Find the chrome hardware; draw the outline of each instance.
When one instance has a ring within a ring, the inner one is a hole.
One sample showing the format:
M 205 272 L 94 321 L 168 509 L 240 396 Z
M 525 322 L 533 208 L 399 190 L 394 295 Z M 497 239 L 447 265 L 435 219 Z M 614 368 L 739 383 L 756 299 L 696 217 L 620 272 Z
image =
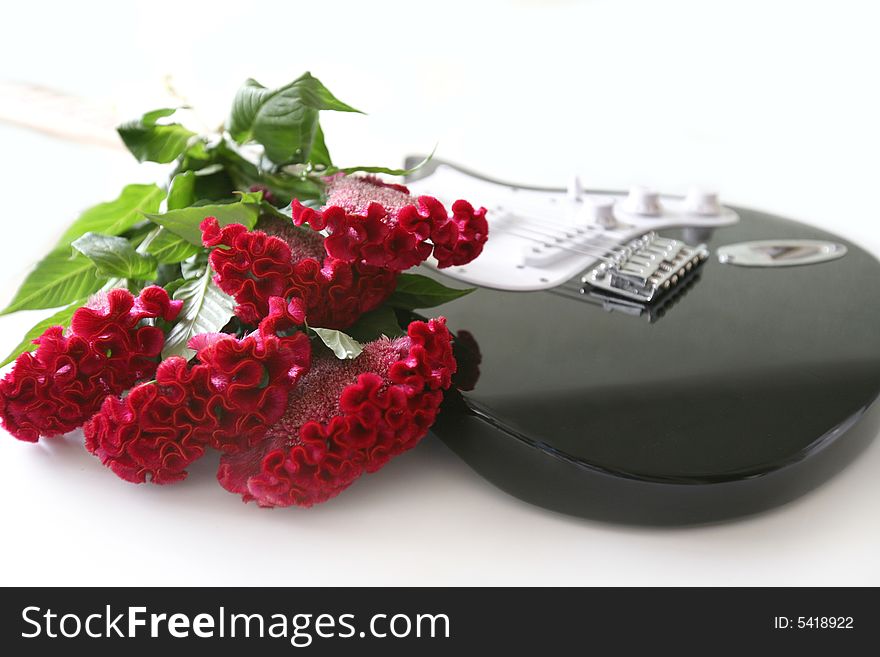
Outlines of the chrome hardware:
M 843 257 L 847 252 L 846 247 L 839 243 L 814 240 L 794 239 L 780 239 L 745 242 L 723 246 L 718 251 L 718 258 L 721 263 L 753 267 L 780 267 L 820 263 Z
M 708 258 L 709 252 L 705 245 L 692 247 L 681 241 L 659 237 L 654 231 L 627 243 L 607 261 L 588 271 L 581 279 L 582 283 L 643 303 L 649 303 L 682 282 L 688 274 Z

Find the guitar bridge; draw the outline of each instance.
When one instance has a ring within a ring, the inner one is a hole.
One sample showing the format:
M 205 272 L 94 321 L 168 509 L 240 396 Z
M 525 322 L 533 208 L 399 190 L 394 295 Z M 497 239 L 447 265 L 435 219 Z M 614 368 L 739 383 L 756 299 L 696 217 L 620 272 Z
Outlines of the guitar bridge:
M 709 250 L 704 244 L 693 247 L 679 240 L 660 237 L 652 232 L 624 244 L 609 253 L 604 262 L 587 272 L 581 279 L 582 283 L 642 303 L 651 303 L 681 284 L 693 270 L 708 258 Z

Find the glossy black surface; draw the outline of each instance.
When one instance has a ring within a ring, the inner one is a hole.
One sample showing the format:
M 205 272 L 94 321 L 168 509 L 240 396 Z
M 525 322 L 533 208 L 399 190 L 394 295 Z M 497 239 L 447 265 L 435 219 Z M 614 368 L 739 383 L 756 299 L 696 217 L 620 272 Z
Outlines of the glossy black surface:
M 518 293 L 481 289 L 440 309 L 454 329 L 466 329 L 474 335 L 482 353 L 481 375 L 475 389 L 451 400 L 434 430 L 478 471 L 510 492 L 540 505 L 580 515 L 640 522 L 697 522 L 743 513 L 790 498 L 791 491 L 809 488 L 816 474 L 799 474 L 804 462 L 836 443 L 880 393 L 880 264 L 862 249 L 826 232 L 760 212 L 740 209 L 741 223 L 700 236 L 714 252 L 691 287 L 659 313 L 634 316 L 553 292 Z M 782 237 L 836 240 L 848 245 L 849 253 L 840 260 L 815 265 L 772 269 L 743 268 L 716 262 L 714 248 L 734 242 Z M 802 480 L 772 486 L 783 474 L 752 485 L 753 492 L 742 495 L 743 485 L 787 468 Z M 664 235 L 681 239 L 683 231 L 662 231 Z M 827 477 L 829 464 L 820 468 Z

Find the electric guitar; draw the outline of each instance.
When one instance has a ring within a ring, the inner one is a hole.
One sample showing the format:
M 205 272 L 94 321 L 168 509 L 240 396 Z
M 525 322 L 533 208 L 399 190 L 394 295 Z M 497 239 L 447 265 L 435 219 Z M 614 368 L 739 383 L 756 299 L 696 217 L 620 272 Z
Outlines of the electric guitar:
M 479 379 L 449 397 L 433 431 L 472 467 L 500 488 L 528 502 L 565 513 L 613 521 L 658 524 L 702 523 L 750 513 L 786 502 L 819 484 L 854 458 L 877 432 L 876 413 L 864 415 L 880 391 L 880 263 L 864 250 L 820 229 L 753 210 L 723 207 L 714 193 L 697 190 L 679 199 L 638 188 L 627 194 L 584 191 L 576 179 L 565 190 L 528 187 L 495 181 L 435 159 L 406 181 L 413 195 L 428 194 L 447 202 L 464 197 L 489 208 L 490 238 L 481 257 L 467 265 L 429 273 L 449 283 L 480 288 L 440 309 L 453 329 L 466 329 L 475 339 L 461 340 L 458 356 L 462 367 L 479 365 Z

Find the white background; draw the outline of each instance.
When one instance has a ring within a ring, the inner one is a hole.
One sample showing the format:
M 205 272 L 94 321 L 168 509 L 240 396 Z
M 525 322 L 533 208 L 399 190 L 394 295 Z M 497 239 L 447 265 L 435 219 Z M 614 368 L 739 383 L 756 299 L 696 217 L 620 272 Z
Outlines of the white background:
M 369 115 L 328 115 L 322 120 L 337 163 L 398 165 L 408 152 L 425 152 L 439 142 L 438 155 L 507 180 L 558 185 L 578 171 L 588 186 L 614 188 L 641 181 L 677 193 L 692 183 L 715 184 L 729 202 L 760 207 L 829 228 L 880 254 L 880 200 L 877 196 L 880 38 L 872 2 L 650 1 L 406 3 L 358 2 L 149 2 L 16 3 L 4 7 L 4 36 L 0 43 L 0 82 L 30 82 L 84 97 L 110 115 L 108 123 L 166 104 L 165 75 L 211 126 L 222 121 L 237 86 L 248 76 L 274 87 L 309 69 L 340 97 Z M 615 526 L 565 517 L 519 503 L 483 481 L 433 437 L 338 498 L 316 509 L 261 510 L 222 490 L 213 479 L 216 462 L 208 458 L 192 467 L 189 481 L 170 487 L 133 486 L 117 479 L 81 448 L 80 434 L 30 445 L 0 435 L 0 584 L 880 584 L 880 440 L 838 477 L 794 503 L 756 517 L 713 526 L 662 530 Z M 0 304 L 5 305 L 28 270 L 81 208 L 115 196 L 123 183 L 156 178 L 157 170 L 138 166 L 121 150 L 63 141 L 0 122 L 4 189 L 0 268 Z M 22 313 L 0 319 L 0 350 L 9 351 L 41 313 Z M 19 122 L 38 116 L 3 91 L 0 114 Z

